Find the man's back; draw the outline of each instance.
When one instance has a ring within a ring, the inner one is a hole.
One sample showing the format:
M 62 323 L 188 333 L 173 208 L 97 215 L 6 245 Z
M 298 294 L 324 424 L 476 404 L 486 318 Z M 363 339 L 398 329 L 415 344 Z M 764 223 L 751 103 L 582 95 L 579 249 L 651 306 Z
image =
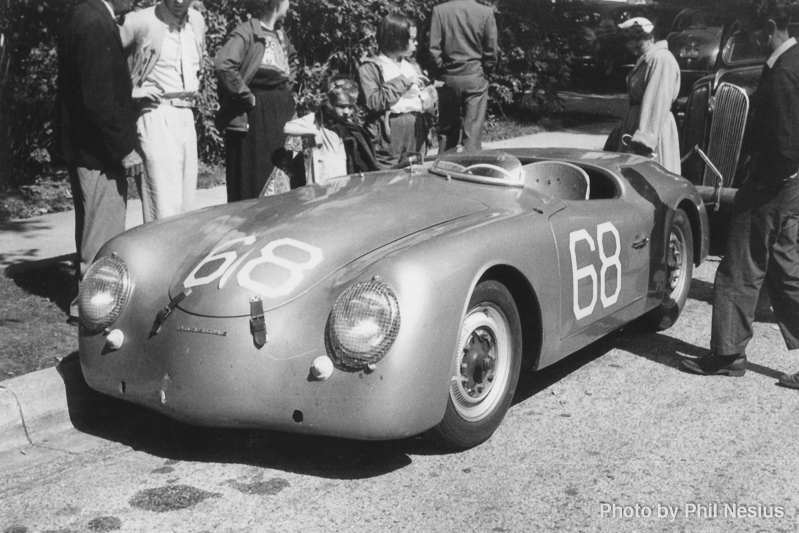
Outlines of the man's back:
M 453 0 L 434 7 L 432 16 L 430 40 L 430 51 L 437 68 L 443 73 L 457 75 L 475 74 L 481 70 L 485 73 L 490 72 L 497 60 L 497 32 L 493 9 L 480 4 L 473 0 Z
M 65 163 L 96 169 L 118 166 L 120 161 L 135 148 L 135 118 L 131 94 L 132 88 L 126 62 L 113 18 L 101 2 L 89 0 L 78 4 L 68 12 L 60 27 L 58 50 L 59 139 Z
M 794 45 L 782 54 L 771 69 L 766 69 L 761 79 L 758 89 L 752 99 L 754 118 L 751 139 L 760 171 L 759 180 L 774 180 L 778 182 L 794 173 L 799 160 L 799 45 Z

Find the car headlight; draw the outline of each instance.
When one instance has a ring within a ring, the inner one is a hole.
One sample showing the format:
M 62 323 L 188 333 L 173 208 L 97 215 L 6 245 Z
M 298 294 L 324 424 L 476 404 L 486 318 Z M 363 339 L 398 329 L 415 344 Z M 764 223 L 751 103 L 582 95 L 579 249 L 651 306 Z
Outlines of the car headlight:
M 84 327 L 91 332 L 99 332 L 113 323 L 118 317 L 130 295 L 131 289 L 130 275 L 124 262 L 118 256 L 114 255 L 110 257 L 103 257 L 91 265 L 80 285 L 78 304 L 80 320 Z
M 328 352 L 336 365 L 346 370 L 360 370 L 376 363 L 383 358 L 397 337 L 400 325 L 400 313 L 398 301 L 392 290 L 385 284 L 376 279 L 356 284 L 342 293 L 336 301 L 329 318 L 326 339 Z

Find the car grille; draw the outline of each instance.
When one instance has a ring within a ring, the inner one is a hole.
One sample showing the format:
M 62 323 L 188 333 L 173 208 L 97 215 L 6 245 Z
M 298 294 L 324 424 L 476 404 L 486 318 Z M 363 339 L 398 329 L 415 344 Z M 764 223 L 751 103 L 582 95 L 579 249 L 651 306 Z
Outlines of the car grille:
M 740 154 L 749 106 L 748 96 L 742 88 L 728 83 L 721 83 L 716 92 L 707 155 L 716 166 L 724 178 L 723 187 L 732 187 L 734 176 Z M 702 185 L 711 186 L 716 185 L 716 178 L 710 169 L 706 168 L 703 177 Z
M 681 149 L 681 153 L 683 157 L 696 146 L 704 148 L 707 133 L 709 110 L 710 83 L 704 83 L 695 87 L 691 93 L 686 104 Z M 684 162 L 682 172 L 694 185 L 698 185 L 703 172 L 704 164 L 700 158 L 694 156 Z

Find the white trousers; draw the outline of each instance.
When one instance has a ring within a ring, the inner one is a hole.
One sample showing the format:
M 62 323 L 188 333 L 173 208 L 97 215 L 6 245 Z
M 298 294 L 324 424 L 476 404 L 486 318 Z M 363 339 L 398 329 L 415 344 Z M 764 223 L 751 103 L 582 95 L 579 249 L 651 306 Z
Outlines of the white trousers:
M 142 176 L 140 189 L 144 223 L 193 210 L 197 184 L 198 165 L 197 140 L 193 112 L 188 108 L 180 108 L 167 105 L 154 105 L 144 109 L 137 122 L 139 150 L 143 160 L 145 171 Z

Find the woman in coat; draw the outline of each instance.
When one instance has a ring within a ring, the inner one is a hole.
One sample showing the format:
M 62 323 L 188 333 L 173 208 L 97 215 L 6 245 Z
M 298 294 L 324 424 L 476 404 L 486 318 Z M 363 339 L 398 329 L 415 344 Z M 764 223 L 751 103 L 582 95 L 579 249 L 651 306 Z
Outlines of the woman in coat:
M 437 97 L 433 87 L 425 87 L 429 80 L 422 74 L 420 67 L 411 59 L 416 50 L 417 28 L 411 19 L 399 14 L 390 14 L 384 18 L 377 30 L 378 56 L 365 59 L 358 71 L 361 91 L 361 102 L 367 110 L 364 125 L 372 136 L 378 160 L 382 167 L 386 168 L 398 163 L 402 154 L 406 152 L 423 152 L 426 144 L 427 131 L 424 114 L 431 111 Z
M 259 195 L 274 167 L 273 161 L 281 159 L 286 136 L 283 131 L 285 123 L 295 117 L 296 113 L 292 91 L 297 65 L 296 52 L 283 31 L 275 27 L 285 16 L 289 8 L 289 0 L 254 0 L 250 3 L 252 19 L 235 28 L 215 59 L 215 71 L 217 75 L 220 106 L 216 120 L 219 131 L 224 132 L 226 151 L 226 174 L 228 202 L 254 198 Z
M 655 41 L 653 33 L 655 28 L 650 21 L 642 17 L 635 17 L 618 26 L 625 32 L 627 49 L 639 56 L 633 69 L 627 77 L 629 107 L 626 115 L 611 133 L 605 145 L 605 150 L 635 153 L 654 158 L 668 170 L 677 174 L 681 172 L 679 141 L 676 122 L 671 112 L 671 105 L 678 96 L 680 85 L 680 72 L 678 63 L 670 51 L 665 40 Z

